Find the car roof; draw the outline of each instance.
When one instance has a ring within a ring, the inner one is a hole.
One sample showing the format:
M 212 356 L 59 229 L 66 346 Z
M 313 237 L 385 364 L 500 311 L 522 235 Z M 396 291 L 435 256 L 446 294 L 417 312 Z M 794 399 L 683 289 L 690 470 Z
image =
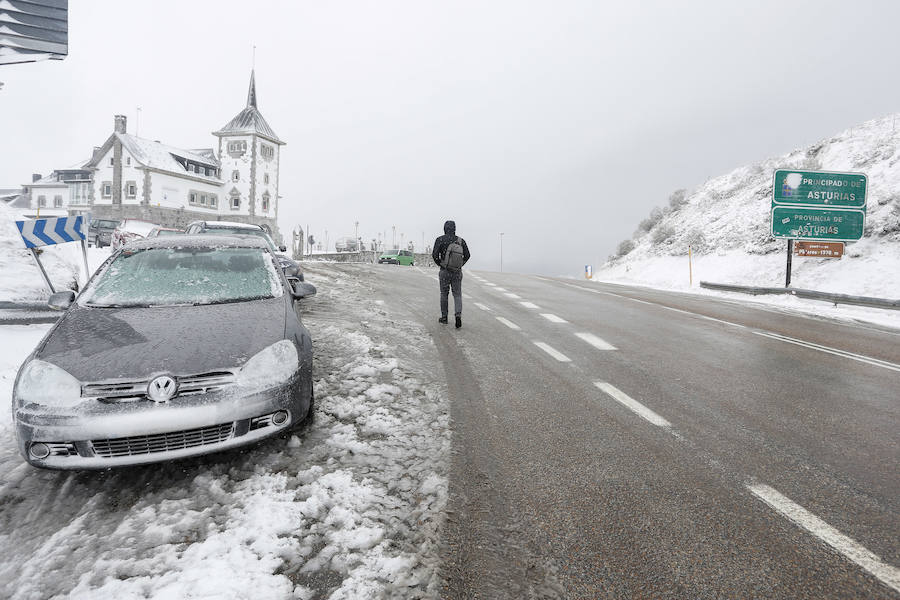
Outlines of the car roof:
M 128 243 L 125 248 L 131 249 L 180 248 L 257 248 L 265 250 L 269 250 L 268 244 L 261 237 L 249 235 L 188 235 L 147 238 Z
M 188 225 L 201 224 L 205 227 L 227 228 L 244 229 L 254 229 L 263 230 L 263 228 L 256 224 L 238 222 L 224 221 L 196 221 Z

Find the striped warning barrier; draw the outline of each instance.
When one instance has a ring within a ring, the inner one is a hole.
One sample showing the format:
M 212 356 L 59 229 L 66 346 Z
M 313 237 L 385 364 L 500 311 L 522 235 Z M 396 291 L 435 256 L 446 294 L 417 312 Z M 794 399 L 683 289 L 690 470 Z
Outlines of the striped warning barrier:
M 86 240 L 85 221 L 83 215 L 73 217 L 62 217 L 15 221 L 26 248 L 32 248 L 76 241 L 82 241 Z

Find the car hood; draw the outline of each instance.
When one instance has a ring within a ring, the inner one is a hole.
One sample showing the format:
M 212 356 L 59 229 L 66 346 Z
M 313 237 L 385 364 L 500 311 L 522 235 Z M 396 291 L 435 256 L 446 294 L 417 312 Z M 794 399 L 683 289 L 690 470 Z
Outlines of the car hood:
M 90 308 L 74 304 L 55 327 L 35 354 L 35 358 L 50 362 L 64 369 L 82 382 L 122 379 L 144 379 L 155 373 L 169 373 L 177 375 L 196 374 L 241 366 L 253 355 L 269 345 L 284 338 L 286 309 L 284 297 L 262 300 L 200 306 L 133 308 Z

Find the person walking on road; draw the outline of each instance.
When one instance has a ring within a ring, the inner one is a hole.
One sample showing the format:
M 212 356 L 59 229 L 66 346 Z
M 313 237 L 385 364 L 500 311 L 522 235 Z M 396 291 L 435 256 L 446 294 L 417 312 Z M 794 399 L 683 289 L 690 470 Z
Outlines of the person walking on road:
M 455 328 L 461 328 L 462 296 L 461 288 L 462 282 L 462 267 L 470 259 L 470 252 L 464 239 L 456 235 L 456 225 L 454 221 L 449 220 L 444 223 L 444 235 L 437 237 L 433 246 L 432 257 L 440 269 L 439 275 L 440 293 L 440 304 L 441 316 L 438 323 L 448 324 L 448 292 L 452 289 L 455 313 Z

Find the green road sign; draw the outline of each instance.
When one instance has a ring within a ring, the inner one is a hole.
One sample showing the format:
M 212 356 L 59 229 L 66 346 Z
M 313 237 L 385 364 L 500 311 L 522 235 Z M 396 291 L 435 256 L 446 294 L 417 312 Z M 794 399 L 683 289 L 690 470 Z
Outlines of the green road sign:
M 772 235 L 776 238 L 782 238 L 831 241 L 855 241 L 862 238 L 865 218 L 865 211 L 858 209 L 824 209 L 816 207 L 790 206 L 775 206 L 772 210 Z
M 805 205 L 831 207 L 865 208 L 866 204 L 867 178 L 865 174 L 780 169 L 775 171 L 773 191 L 773 205 Z

